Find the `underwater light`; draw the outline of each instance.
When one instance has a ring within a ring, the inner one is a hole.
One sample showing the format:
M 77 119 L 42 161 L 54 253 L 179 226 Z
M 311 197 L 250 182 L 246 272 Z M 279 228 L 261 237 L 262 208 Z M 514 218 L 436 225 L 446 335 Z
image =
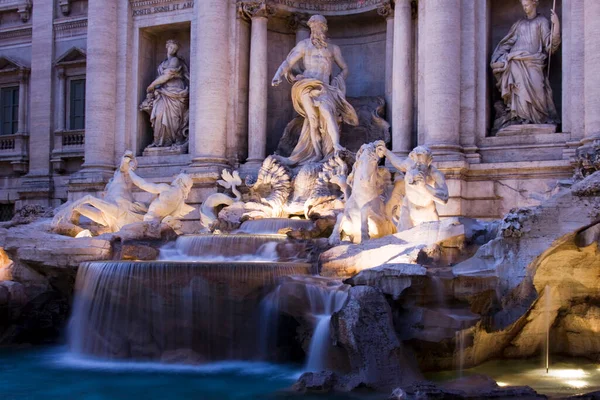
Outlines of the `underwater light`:
M 550 376 L 565 379 L 580 378 L 584 377 L 588 375 L 584 370 L 580 369 L 550 369 L 549 374 Z
M 571 387 L 578 388 L 583 388 L 587 386 L 588 386 L 588 382 L 581 380 L 569 380 L 564 382 Z

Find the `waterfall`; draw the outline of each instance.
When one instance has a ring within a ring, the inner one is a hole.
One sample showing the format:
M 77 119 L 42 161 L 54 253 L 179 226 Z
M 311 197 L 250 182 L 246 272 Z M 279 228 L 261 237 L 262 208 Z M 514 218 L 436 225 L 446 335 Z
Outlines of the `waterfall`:
M 260 338 L 261 342 L 259 346 L 263 351 L 264 358 L 268 358 L 272 349 L 279 327 L 279 315 L 290 315 L 313 325 L 313 333 L 308 348 L 306 359 L 306 371 L 319 371 L 327 369 L 327 360 L 330 347 L 330 322 L 333 314 L 341 309 L 345 303 L 350 286 L 344 284 L 338 280 L 315 276 L 291 276 L 286 278 L 275 290 L 265 297 L 261 304 L 261 323 L 263 327 Z
M 549 365 L 550 343 L 550 330 L 552 321 L 550 316 L 552 308 L 552 302 L 551 289 L 549 285 L 547 285 L 544 290 L 545 304 L 544 310 L 545 318 L 545 328 L 546 333 L 545 338 L 545 363 L 546 373 L 549 373 Z
M 443 309 L 447 308 L 447 304 L 445 298 L 445 292 L 444 285 L 440 277 L 436 275 L 430 275 L 430 280 L 437 304 L 438 307 Z
M 175 262 L 171 261 L 143 262 L 123 262 L 89 262 L 81 264 L 77 275 L 75 299 L 69 329 L 69 342 L 71 350 L 78 354 L 108 358 L 147 360 L 174 360 L 188 362 L 234 359 L 254 359 L 258 357 L 256 324 L 259 316 L 259 303 L 263 295 L 274 288 L 280 278 L 289 275 L 307 275 L 311 273 L 311 264 L 282 262 Z
M 168 245 L 161 249 L 160 259 L 178 261 L 276 261 L 280 259 L 278 252 L 278 245 L 290 246 L 286 241 L 286 237 L 282 235 L 259 235 L 237 234 L 207 235 L 190 235 L 180 236 L 174 244 Z
M 456 364 L 459 377 L 462 378 L 463 376 L 465 356 L 465 342 L 467 330 L 460 330 L 456 331 L 455 338 L 455 345 L 456 357 L 455 364 Z
M 269 218 L 267 219 L 249 220 L 242 223 L 238 231 L 240 233 L 263 234 L 276 234 L 283 229 L 291 229 L 295 230 L 302 229 L 310 230 L 315 224 L 310 220 L 279 218 Z
M 333 285 L 313 284 L 305 285 L 309 296 L 311 313 L 315 318 L 316 322 L 308 353 L 306 367 L 306 371 L 318 372 L 326 369 L 327 358 L 330 346 L 330 323 L 333 313 L 339 311 L 343 306 L 347 298 L 347 294 L 348 286 L 336 281 Z

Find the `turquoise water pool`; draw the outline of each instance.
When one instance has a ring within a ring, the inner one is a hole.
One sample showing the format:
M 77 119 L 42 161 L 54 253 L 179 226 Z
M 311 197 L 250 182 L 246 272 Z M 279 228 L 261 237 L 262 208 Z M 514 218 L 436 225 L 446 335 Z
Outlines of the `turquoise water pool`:
M 282 392 L 291 386 L 301 373 L 300 368 L 293 366 L 283 366 L 264 363 L 234 362 L 215 363 L 197 367 L 154 363 L 110 362 L 98 361 L 73 357 L 62 348 L 49 348 L 12 351 L 0 351 L 0 400 L 72 399 L 99 400 L 103 399 L 144 400 L 196 399 L 201 400 L 265 400 L 289 398 L 289 393 Z M 356 399 L 356 396 L 327 396 L 327 399 L 344 400 Z

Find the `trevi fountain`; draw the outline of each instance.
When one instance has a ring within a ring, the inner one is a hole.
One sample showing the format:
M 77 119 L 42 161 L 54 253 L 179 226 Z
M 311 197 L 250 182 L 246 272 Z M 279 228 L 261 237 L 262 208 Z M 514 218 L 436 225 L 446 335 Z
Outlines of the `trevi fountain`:
M 0 194 L 11 208 L 0 229 L 0 399 L 302 399 L 366 399 L 600 398 L 600 0 L 194 0 L 33 0 L 0 4 L 0 126 Z

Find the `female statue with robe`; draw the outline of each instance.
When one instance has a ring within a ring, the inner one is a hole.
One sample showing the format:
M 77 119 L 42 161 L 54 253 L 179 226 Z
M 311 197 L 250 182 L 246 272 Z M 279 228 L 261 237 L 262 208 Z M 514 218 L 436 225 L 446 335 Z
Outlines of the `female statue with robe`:
M 556 13 L 552 10 L 552 29 L 549 20 L 536 12 L 539 0 L 520 0 L 526 15 L 514 24 L 507 35 L 500 42 L 492 55 L 491 66 L 497 81 L 497 86 L 501 93 L 506 109 L 505 115 L 495 122 L 495 129 L 500 129 L 510 125 L 519 124 L 556 124 L 559 120 L 553 100 L 551 87 L 546 74 L 546 69 L 550 55 L 557 50 L 561 42 L 559 21 Z
M 150 113 L 151 124 L 154 131 L 154 142 L 148 147 L 167 147 L 175 145 L 184 145 L 188 140 L 189 118 L 189 70 L 184 60 L 177 55 L 180 46 L 177 41 L 169 40 L 166 44 L 168 57 L 158 66 L 158 76 L 147 88 L 148 96 L 139 108 Z

